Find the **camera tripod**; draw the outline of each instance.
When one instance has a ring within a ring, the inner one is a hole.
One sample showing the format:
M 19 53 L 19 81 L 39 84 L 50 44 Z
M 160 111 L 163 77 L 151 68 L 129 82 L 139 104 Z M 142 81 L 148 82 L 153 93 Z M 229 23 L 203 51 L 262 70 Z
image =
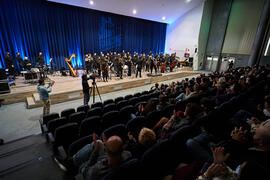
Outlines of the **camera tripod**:
M 90 91 L 89 102 L 91 98 L 92 93 L 93 95 L 93 103 L 95 103 L 95 94 L 97 90 L 97 93 L 99 96 L 100 101 L 102 102 L 101 96 L 100 95 L 99 90 L 95 81 L 92 82 L 92 87 L 90 87 Z

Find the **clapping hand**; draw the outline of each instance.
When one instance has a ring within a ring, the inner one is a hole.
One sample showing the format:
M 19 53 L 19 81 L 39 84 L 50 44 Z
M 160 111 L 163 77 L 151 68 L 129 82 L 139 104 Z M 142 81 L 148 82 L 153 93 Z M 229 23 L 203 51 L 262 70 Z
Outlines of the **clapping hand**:
M 240 128 L 235 127 L 235 128 L 231 133 L 231 135 L 232 139 L 233 139 L 240 142 L 245 143 L 247 140 L 246 135 L 247 131 L 246 130 L 244 131 L 241 126 Z
M 217 164 L 221 164 L 228 159 L 229 155 L 230 155 L 229 153 L 225 154 L 224 153 L 224 147 L 217 147 L 215 148 L 211 148 L 212 153 L 213 155 L 214 163 Z
M 213 163 L 207 170 L 205 173 L 205 176 L 208 178 L 217 177 L 225 175 L 225 167 L 221 164 L 217 164 Z

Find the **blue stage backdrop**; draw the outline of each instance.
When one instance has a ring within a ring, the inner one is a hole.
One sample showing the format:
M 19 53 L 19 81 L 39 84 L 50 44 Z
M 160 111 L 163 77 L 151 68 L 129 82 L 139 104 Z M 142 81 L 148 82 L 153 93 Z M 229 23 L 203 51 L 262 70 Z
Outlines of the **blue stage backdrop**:
M 77 53 L 79 67 L 83 66 L 83 60 L 86 53 L 117 51 L 118 52 L 125 50 L 131 52 L 135 51 L 139 53 L 152 51 L 154 53 L 159 53 L 164 51 L 166 32 L 166 24 L 129 17 L 72 6 L 54 3 L 43 0 L 0 0 L 0 59 L 1 57 L 0 67 L 5 67 L 4 59 L 5 51 L 9 51 L 15 60 L 15 53 L 20 52 L 23 59 L 26 55 L 32 62 L 35 62 L 39 51 L 43 51 L 44 59 L 48 65 L 51 57 L 56 64 L 58 69 L 61 67 L 67 67 L 63 57 L 68 57 L 73 53 Z M 14 63 L 19 64 L 14 60 Z

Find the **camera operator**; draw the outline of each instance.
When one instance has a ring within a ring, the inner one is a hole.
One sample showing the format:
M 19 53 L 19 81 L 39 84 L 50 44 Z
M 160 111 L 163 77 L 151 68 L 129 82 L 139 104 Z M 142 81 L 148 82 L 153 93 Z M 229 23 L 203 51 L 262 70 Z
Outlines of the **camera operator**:
M 95 79 L 97 75 L 95 74 L 90 75 L 92 76 L 87 77 L 87 74 L 83 74 L 82 77 L 82 83 L 84 98 L 84 105 L 88 105 L 89 99 L 90 101 L 90 96 L 89 91 L 91 87 L 89 86 L 88 81 L 90 79 L 94 80 L 93 81 L 92 84 L 95 85 Z
M 44 79 L 40 79 L 39 82 L 39 86 L 38 84 L 37 88 L 40 98 L 41 101 L 42 99 L 43 103 L 43 115 L 46 115 L 50 113 L 50 103 L 49 94 L 52 90 L 52 88 L 51 88 L 54 84 L 54 82 L 50 82 L 48 86 L 46 88 L 45 84 L 45 80 Z

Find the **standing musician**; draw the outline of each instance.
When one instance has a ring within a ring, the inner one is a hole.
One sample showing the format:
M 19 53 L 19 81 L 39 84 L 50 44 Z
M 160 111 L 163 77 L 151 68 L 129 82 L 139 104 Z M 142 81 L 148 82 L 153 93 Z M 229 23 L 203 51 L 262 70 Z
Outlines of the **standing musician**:
M 91 54 L 86 54 L 85 57 L 85 64 L 87 72 L 88 75 L 90 71 L 91 72 L 92 72 L 93 64 L 93 56 L 92 58 Z
M 170 62 L 170 72 L 172 72 L 175 67 L 176 62 L 175 57 L 176 54 L 174 52 L 172 55 L 171 53 Z
M 96 61 L 96 67 L 98 70 L 98 76 L 101 77 L 101 68 L 100 70 L 101 63 L 101 59 L 99 56 Z
M 121 80 L 122 78 L 123 80 L 122 76 L 123 72 L 123 68 L 124 64 L 123 60 L 119 57 L 118 60 L 118 65 L 117 70 L 118 68 L 118 74 Z
M 6 57 L 5 55 L 4 59 L 6 66 L 7 70 L 8 68 L 9 75 L 13 76 L 14 74 L 15 76 L 15 70 L 13 62 L 13 60 L 12 60 L 9 52 L 6 52 Z
M 39 65 L 39 66 L 43 67 L 45 63 L 44 64 L 44 59 L 42 55 L 42 52 L 39 52 L 39 55 L 36 60 Z
M 155 59 L 151 56 L 150 57 L 150 71 L 152 75 L 153 67 L 155 70 L 155 75 L 157 72 L 157 63 Z
M 101 64 L 101 68 L 100 66 L 102 73 L 103 81 L 106 82 L 104 81 L 108 82 L 108 61 L 106 57 L 102 62 Z
M 128 56 L 127 62 L 126 63 L 128 67 L 128 76 L 131 76 L 132 64 L 133 64 L 131 60 L 131 56 Z
M 16 55 L 17 55 L 16 59 L 19 64 L 20 71 L 18 69 L 18 73 L 19 72 L 23 70 L 24 65 L 24 61 L 23 61 L 22 57 L 21 57 L 19 52 L 17 52 Z
M 136 67 L 137 65 L 136 76 L 137 79 L 138 74 L 139 73 L 141 79 L 142 75 L 141 77 L 141 72 L 143 65 L 143 56 L 140 56 L 140 57 L 137 62 Z
M 158 72 L 160 72 L 160 68 L 161 64 L 159 55 L 157 54 L 156 53 L 155 60 L 157 71 Z

